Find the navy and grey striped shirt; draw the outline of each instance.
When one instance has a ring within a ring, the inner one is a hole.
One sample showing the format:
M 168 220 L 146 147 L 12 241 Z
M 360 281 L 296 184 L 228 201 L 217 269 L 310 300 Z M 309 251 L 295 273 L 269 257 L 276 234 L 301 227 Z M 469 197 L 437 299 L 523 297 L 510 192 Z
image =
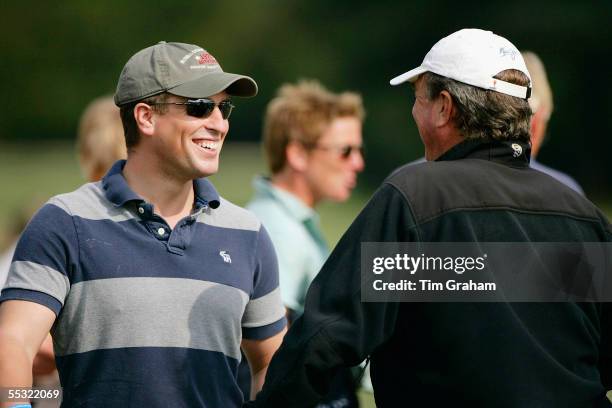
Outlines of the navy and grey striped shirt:
M 276 256 L 267 232 L 251 213 L 219 197 L 211 183 L 204 179 L 194 180 L 195 203 L 192 214 L 181 220 L 172 231 L 163 219 L 154 214 L 153 207 L 130 190 L 121 172 L 124 162 L 117 162 L 101 182 L 86 184 L 74 192 L 54 197 L 39 210 L 21 236 L 0 301 L 15 299 L 31 301 L 47 306 L 58 316 L 52 330 L 57 364 L 63 388 L 64 406 L 179 407 L 239 407 L 243 398 L 235 379 L 240 356 L 240 339 L 263 339 L 279 333 L 285 325 L 284 311 L 279 292 Z

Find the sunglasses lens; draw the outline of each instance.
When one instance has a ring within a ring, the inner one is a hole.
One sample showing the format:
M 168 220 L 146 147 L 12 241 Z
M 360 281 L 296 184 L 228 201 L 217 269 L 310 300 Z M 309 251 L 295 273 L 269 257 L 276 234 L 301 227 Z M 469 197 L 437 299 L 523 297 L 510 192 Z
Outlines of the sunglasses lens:
M 212 112 L 214 110 L 215 104 L 212 100 L 200 99 L 198 100 L 188 100 L 186 106 L 186 110 L 188 115 L 200 118 L 205 118 L 209 116 Z
M 340 152 L 343 159 L 348 159 L 354 151 L 359 153 L 362 157 L 364 153 L 364 149 L 363 146 L 354 146 L 348 145 L 341 148 Z
M 234 107 L 234 105 L 232 105 L 230 101 L 223 101 L 218 105 L 222 115 L 223 119 L 228 119 Z
M 234 107 L 230 101 L 224 101 L 217 105 L 212 100 L 204 99 L 199 99 L 197 100 L 190 100 L 186 103 L 188 115 L 200 118 L 206 118 L 210 116 L 214 110 L 215 106 L 218 106 L 221 112 L 223 119 L 228 119 Z

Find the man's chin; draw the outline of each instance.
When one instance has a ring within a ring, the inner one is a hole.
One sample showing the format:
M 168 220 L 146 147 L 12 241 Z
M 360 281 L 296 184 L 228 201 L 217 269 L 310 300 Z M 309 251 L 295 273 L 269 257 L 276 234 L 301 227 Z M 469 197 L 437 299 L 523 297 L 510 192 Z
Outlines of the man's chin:
M 327 199 L 331 200 L 330 201 L 337 203 L 342 203 L 346 201 L 350 198 L 351 194 L 351 190 L 344 190 L 344 191 L 337 193 Z
M 203 178 L 211 176 L 217 173 L 218 171 L 218 165 L 216 166 L 209 166 L 198 168 L 194 174 L 195 178 Z

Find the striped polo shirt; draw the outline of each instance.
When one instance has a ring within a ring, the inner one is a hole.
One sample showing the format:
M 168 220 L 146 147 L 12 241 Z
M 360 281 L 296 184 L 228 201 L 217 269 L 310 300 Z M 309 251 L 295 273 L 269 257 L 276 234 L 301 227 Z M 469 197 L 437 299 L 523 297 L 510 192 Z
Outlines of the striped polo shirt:
M 241 405 L 243 398 L 236 381 L 241 339 L 265 339 L 280 332 L 285 325 L 284 310 L 280 296 L 276 256 L 267 232 L 251 213 L 219 197 L 211 183 L 205 179 L 194 180 L 195 201 L 192 213 L 170 229 L 165 221 L 154 213 L 154 208 L 131 190 L 121 172 L 125 161 L 116 163 L 101 182 L 86 184 L 74 192 L 53 197 L 34 216 L 20 239 L 0 301 L 18 299 L 36 302 L 50 308 L 57 316 L 52 332 L 65 405 L 95 407 L 232 407 Z

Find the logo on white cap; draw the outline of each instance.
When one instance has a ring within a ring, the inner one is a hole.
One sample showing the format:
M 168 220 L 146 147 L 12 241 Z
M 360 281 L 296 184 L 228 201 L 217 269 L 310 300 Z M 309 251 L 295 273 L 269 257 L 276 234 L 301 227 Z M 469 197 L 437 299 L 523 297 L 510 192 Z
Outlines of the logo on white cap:
M 510 55 L 513 61 L 515 60 L 517 54 L 519 54 L 518 50 L 514 49 L 509 49 L 505 47 L 501 47 L 499 50 L 499 52 L 501 56 L 505 56 Z

